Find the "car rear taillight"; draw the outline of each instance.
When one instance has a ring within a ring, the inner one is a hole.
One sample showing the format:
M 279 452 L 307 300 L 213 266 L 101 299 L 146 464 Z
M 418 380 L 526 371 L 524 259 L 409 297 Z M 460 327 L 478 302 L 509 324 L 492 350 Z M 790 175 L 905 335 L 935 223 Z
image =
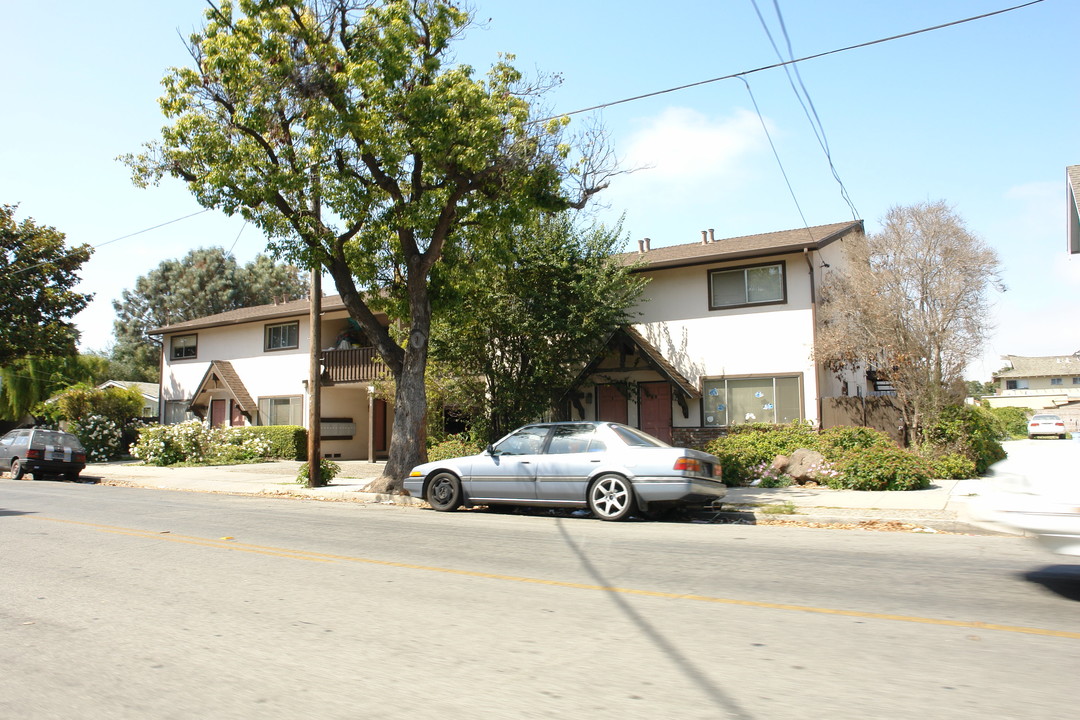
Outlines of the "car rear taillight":
M 26 455 L 26 459 L 41 460 L 44 456 L 43 450 L 39 449 L 27 449 Z
M 1063 422 L 1059 422 L 1054 424 L 1057 427 L 1064 427 L 1064 423 Z
M 79 452 L 73 453 L 73 460 L 78 463 L 85 463 L 86 458 L 85 453 Z
M 685 457 L 679 457 L 675 463 L 673 469 L 677 471 L 682 471 L 699 473 L 699 474 L 703 472 L 702 463 L 697 459 Z

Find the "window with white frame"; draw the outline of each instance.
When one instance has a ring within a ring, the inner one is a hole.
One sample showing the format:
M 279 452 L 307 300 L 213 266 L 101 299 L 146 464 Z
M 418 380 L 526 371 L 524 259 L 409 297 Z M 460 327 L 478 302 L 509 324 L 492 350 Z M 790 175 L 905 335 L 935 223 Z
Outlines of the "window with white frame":
M 260 425 L 290 425 L 303 426 L 303 396 L 288 396 L 283 397 L 259 398 L 258 420 Z
M 803 418 L 802 408 L 801 377 L 797 375 L 784 376 L 706 379 L 703 384 L 703 425 L 708 426 L 723 426 L 758 422 L 771 423 L 789 423 Z
M 1028 379 L 1006 379 L 1006 390 L 1012 390 L 1029 389 Z
M 1072 380 L 1072 384 L 1075 385 L 1080 385 L 1080 377 L 1073 377 Z
M 1063 379 L 1061 378 L 1051 378 L 1050 381 L 1050 385 L 1053 386 L 1059 386 L 1063 385 Z
M 170 355 L 173 360 L 185 359 L 192 359 L 197 357 L 197 334 L 191 334 L 189 335 L 180 335 L 171 337 L 171 350 Z
M 785 263 L 781 262 L 727 269 L 709 271 L 709 309 L 713 310 L 750 305 L 781 303 L 786 302 Z
M 298 347 L 299 321 L 269 325 L 265 326 L 265 341 L 264 350 L 269 351 L 287 349 L 294 349 Z

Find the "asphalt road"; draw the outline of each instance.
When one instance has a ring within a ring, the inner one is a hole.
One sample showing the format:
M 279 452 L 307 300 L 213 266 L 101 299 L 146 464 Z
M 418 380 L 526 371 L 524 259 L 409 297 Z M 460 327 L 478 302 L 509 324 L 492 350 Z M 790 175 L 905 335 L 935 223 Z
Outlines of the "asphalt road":
M 1080 570 L 1018 538 L 685 523 L 603 523 L 593 519 L 470 512 L 443 514 L 415 508 L 245 497 L 47 482 L 17 482 L 0 479 L 0 717 L 37 718 L 1060 718 L 1076 715 L 1075 671 L 1080 665 Z

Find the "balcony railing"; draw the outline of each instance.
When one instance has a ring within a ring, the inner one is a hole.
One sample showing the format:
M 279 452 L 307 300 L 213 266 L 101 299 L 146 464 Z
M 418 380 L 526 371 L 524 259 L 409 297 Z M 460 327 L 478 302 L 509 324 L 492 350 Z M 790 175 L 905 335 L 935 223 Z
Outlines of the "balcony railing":
M 364 347 L 342 350 L 327 350 L 321 352 L 321 361 L 324 372 L 324 377 L 335 383 L 364 382 L 391 376 L 389 370 L 381 360 L 374 347 Z

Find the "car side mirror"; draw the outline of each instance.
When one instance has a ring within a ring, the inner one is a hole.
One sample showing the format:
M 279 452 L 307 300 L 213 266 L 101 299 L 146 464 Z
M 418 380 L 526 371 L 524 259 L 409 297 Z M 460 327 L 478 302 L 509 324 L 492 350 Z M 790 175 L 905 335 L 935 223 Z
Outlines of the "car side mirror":
M 488 444 L 484 450 L 485 454 L 492 455 L 492 456 L 496 455 L 496 452 L 493 445 L 492 444 Z

